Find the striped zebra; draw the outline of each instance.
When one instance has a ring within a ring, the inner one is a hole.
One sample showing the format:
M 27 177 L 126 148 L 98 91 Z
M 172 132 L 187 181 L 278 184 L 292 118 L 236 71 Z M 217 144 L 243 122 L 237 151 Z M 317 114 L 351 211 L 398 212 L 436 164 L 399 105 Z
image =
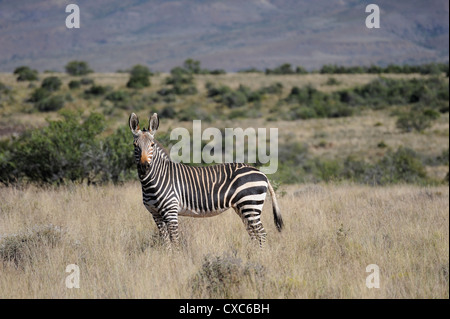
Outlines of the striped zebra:
M 202 167 L 194 167 L 171 161 L 168 153 L 155 138 L 155 134 L 159 126 L 159 120 L 156 113 L 149 119 L 149 128 L 140 130 L 138 117 L 133 112 L 129 119 L 129 125 L 134 138 L 134 153 L 139 178 L 142 186 L 143 200 L 144 205 L 151 214 L 166 245 L 170 250 L 172 244 L 178 248 L 178 216 L 203 217 L 215 216 L 232 207 L 239 216 L 240 216 L 251 238 L 259 242 L 261 248 L 266 240 L 266 232 L 261 222 L 260 217 L 268 188 L 272 197 L 273 213 L 275 224 L 279 232 L 283 227 L 283 222 L 273 188 L 264 173 L 255 168 L 243 163 L 228 163 Z

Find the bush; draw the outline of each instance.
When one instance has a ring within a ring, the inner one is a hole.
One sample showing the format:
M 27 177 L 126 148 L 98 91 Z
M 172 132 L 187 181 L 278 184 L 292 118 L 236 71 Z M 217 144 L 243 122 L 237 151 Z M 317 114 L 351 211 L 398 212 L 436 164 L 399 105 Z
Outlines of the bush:
M 74 60 L 67 63 L 65 67 L 66 73 L 67 73 L 73 76 L 80 76 L 88 74 L 94 72 L 89 67 L 88 63 L 84 61 L 78 61 Z
M 92 78 L 84 77 L 82 79 L 81 77 L 80 83 L 83 85 L 92 85 L 94 84 L 94 80 Z
M 149 78 L 152 74 L 148 67 L 141 65 L 134 65 L 130 72 L 130 77 L 128 82 L 127 83 L 127 87 L 131 88 L 140 89 L 144 87 L 149 87 L 151 84 Z
M 68 87 L 71 89 L 76 89 L 81 87 L 81 82 L 77 80 L 72 80 L 68 83 Z
M 265 268 L 261 265 L 248 262 L 244 264 L 241 259 L 237 257 L 236 254 L 225 254 L 222 256 L 215 256 L 207 255 L 204 259 L 201 269 L 196 273 L 191 282 L 193 293 L 196 298 L 243 298 L 242 289 L 246 286 L 256 286 L 257 290 L 261 288 L 265 277 Z
M 388 150 L 383 158 L 372 164 L 358 159 L 353 156 L 349 156 L 343 161 L 335 159 L 326 159 L 318 157 L 311 157 L 308 151 L 308 146 L 297 142 L 292 142 L 288 141 L 279 147 L 278 158 L 278 171 L 272 175 L 271 179 L 288 184 L 310 182 L 350 180 L 354 182 L 373 185 L 383 185 L 400 183 L 423 184 L 429 183 L 430 181 L 426 174 L 422 156 L 410 149 L 401 147 L 395 151 Z M 442 162 L 448 161 L 448 149 L 440 157 L 444 158 Z
M 28 100 L 28 102 L 35 102 L 35 103 L 43 100 L 50 96 L 50 92 L 46 89 L 41 87 L 42 88 L 38 88 L 34 89 L 31 95 Z
M 130 96 L 128 92 L 123 90 L 116 90 L 118 91 L 113 91 L 109 93 L 105 96 L 105 99 L 114 102 L 124 102 L 129 100 Z
M 337 80 L 337 79 L 333 77 L 329 77 L 325 84 L 331 86 L 337 85 L 341 84 L 341 82 Z
M 308 71 L 304 68 L 301 66 L 297 66 L 295 72 L 297 74 L 308 74 Z
M 62 238 L 62 233 L 61 228 L 51 225 L 35 226 L 33 229 L 3 237 L 0 241 L 0 261 L 6 265 L 12 265 L 18 268 L 24 268 L 26 264 L 32 263 L 39 253 L 42 252 L 42 248 L 53 248 L 61 242 Z
M 180 86 L 182 85 L 193 84 L 193 78 L 194 80 L 192 73 L 187 69 L 179 67 L 175 67 L 170 70 L 171 76 L 166 79 L 166 84 L 176 86 L 176 85 Z
M 38 71 L 30 68 L 27 66 L 20 66 L 15 69 L 13 73 L 17 75 L 17 81 L 34 81 L 38 80 Z
M 219 87 L 214 86 L 211 82 L 209 82 L 205 84 L 207 91 L 207 97 L 218 97 L 218 101 L 220 102 L 222 98 L 222 96 L 233 91 L 228 86 L 224 85 L 223 85 Z
M 281 95 L 283 90 L 283 84 L 279 82 L 277 82 L 265 87 L 261 88 L 259 91 L 260 93 L 265 94 L 272 94 Z
M 98 155 L 92 158 L 90 166 L 97 169 L 92 169 L 91 179 L 97 183 L 111 182 L 115 183 L 127 181 L 135 177 L 135 163 L 133 155 L 133 151 L 134 149 L 129 136 L 129 129 L 128 125 L 120 127 L 112 134 L 105 139 L 104 143 L 101 143 L 102 146 Z
M 192 104 L 186 108 L 181 109 L 177 114 L 177 117 L 179 121 L 185 121 L 200 120 L 209 122 L 212 120 L 212 116 L 207 112 L 197 105 L 196 104 Z
M 60 109 L 64 106 L 65 100 L 63 96 L 61 95 L 54 95 L 45 98 L 36 102 L 35 106 L 39 111 L 44 112 L 56 111 Z
M 32 181 L 47 183 L 64 183 L 65 180 L 73 181 L 86 179 L 89 175 L 83 162 L 86 149 L 95 146 L 95 136 L 101 132 L 104 127 L 103 120 L 99 115 L 93 114 L 83 123 L 79 124 L 79 118 L 73 114 L 69 113 L 64 113 L 64 121 L 49 121 L 49 126 L 42 129 L 30 131 L 24 135 L 15 143 L 17 146 L 13 152 L 11 160 L 16 164 L 16 170 L 15 175 L 21 178 L 25 178 Z
M 291 64 L 287 63 L 285 63 L 273 69 L 266 69 L 265 74 L 266 72 L 266 75 L 274 74 L 278 75 L 295 74 L 296 72 L 297 71 L 293 70 Z M 298 70 L 301 71 L 303 71 L 303 69 Z
M 405 79 L 395 79 L 379 78 L 363 86 L 355 88 L 351 92 L 359 96 L 361 99 L 356 100 L 357 104 L 366 104 L 376 109 L 383 108 L 389 105 L 414 103 L 426 105 L 436 109 L 444 108 L 448 109 L 449 89 L 447 84 L 442 79 L 436 78 L 403 80 Z
M 247 103 L 247 99 L 246 94 L 241 91 L 237 90 L 226 94 L 222 97 L 222 102 L 227 106 L 230 108 L 234 108 L 243 106 Z
M 173 88 L 170 93 L 176 94 L 179 95 L 194 95 L 198 93 L 198 91 L 195 85 L 187 85 L 175 84 L 174 83 Z
M 414 109 L 400 115 L 397 120 L 396 123 L 397 128 L 401 129 L 402 131 L 409 132 L 413 131 L 413 130 L 421 132 L 430 127 L 431 127 L 433 121 L 441 115 L 438 112 L 430 109 L 422 110 L 414 110 Z
M 429 181 L 427 177 L 425 169 L 419 154 L 408 148 L 401 147 L 395 151 L 389 150 L 381 160 L 374 164 L 368 164 L 357 160 L 352 157 L 347 158 L 344 163 L 343 177 L 351 179 L 358 182 L 374 185 L 382 185 L 400 183 L 406 183 L 423 184 Z
M 342 168 L 340 162 L 337 160 L 327 160 L 316 158 L 315 163 L 316 174 L 318 178 L 322 181 L 328 182 L 330 181 L 337 180 L 341 179 L 342 173 Z
M 377 181 L 377 184 L 384 184 L 404 182 L 409 183 L 420 183 L 426 181 L 426 172 L 421 160 L 417 153 L 408 148 L 401 147 L 395 152 L 388 152 L 378 164 L 374 168 L 371 173 L 373 173 L 368 178 L 368 180 Z
M 107 92 L 107 88 L 103 86 L 94 84 L 87 90 L 85 90 L 85 94 L 89 95 L 100 96 L 98 95 L 103 95 Z
M 163 109 L 162 110 L 160 114 L 161 118 L 168 118 L 172 119 L 175 118 L 176 113 L 175 109 L 171 106 L 168 106 Z
M 190 73 L 197 74 L 201 73 L 200 61 L 189 58 L 185 60 L 183 66 L 185 70 Z
M 284 117 L 287 120 L 291 120 L 315 118 L 323 118 L 344 117 L 353 115 L 354 109 L 350 105 L 342 103 L 339 99 L 339 95 L 335 94 L 329 94 L 319 91 L 310 85 L 301 88 L 294 86 L 285 101 L 292 104 L 296 103 Z
M 59 90 L 62 84 L 61 80 L 57 77 L 55 76 L 51 76 L 46 78 L 42 81 L 41 87 L 51 92 Z
M 209 74 L 214 75 L 219 75 L 226 74 L 226 71 L 222 69 L 212 69 L 214 70 L 210 70 L 209 73 Z

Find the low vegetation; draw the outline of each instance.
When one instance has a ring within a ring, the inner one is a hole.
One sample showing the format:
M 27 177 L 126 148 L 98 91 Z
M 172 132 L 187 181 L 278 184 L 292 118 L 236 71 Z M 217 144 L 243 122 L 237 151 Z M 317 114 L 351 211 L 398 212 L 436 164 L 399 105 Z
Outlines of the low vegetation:
M 310 184 L 282 186 L 277 191 L 285 225 L 283 232 L 278 234 L 273 223 L 270 201 L 264 207 L 262 221 L 268 233 L 266 249 L 262 251 L 252 244 L 241 221 L 232 210 L 218 216 L 206 219 L 180 218 L 181 252 L 169 254 L 158 241 L 157 229 L 150 215 L 143 207 L 139 182 L 121 185 L 97 186 L 78 185 L 38 188 L 33 186 L 1 188 L 0 194 L 0 298 L 359 298 L 449 298 L 449 190 L 447 186 L 427 187 L 401 185 L 380 187 L 356 185 Z M 64 271 L 69 264 L 76 264 L 80 271 L 80 289 L 67 289 L 64 283 L 69 273 Z M 376 264 L 380 269 L 380 288 L 367 289 L 366 284 L 366 266 Z
M 38 72 L 23 65 L 13 74 L 0 74 L 0 298 L 449 298 L 449 284 L 449 157 L 448 64 L 427 64 L 419 66 L 353 67 L 327 66 L 313 72 L 287 63 L 270 70 L 262 71 L 253 68 L 237 73 L 204 69 L 197 60 L 189 59 L 168 73 L 156 73 L 141 64 L 122 72 L 105 74 L 93 73 L 84 61 L 69 61 L 66 73 Z M 276 191 L 286 227 L 281 234 L 274 229 L 269 199 L 264 208 L 262 221 L 268 233 L 267 249 L 260 251 L 251 243 L 240 219 L 231 211 L 209 219 L 181 218 L 180 223 L 181 251 L 175 256 L 163 248 L 154 222 L 144 207 L 133 158 L 132 138 L 127 123 L 130 112 L 137 112 L 142 120 L 157 111 L 161 121 L 156 138 L 169 149 L 176 142 L 170 139 L 170 131 L 178 126 L 192 130 L 192 120 L 202 120 L 202 129 L 213 126 L 224 132 L 224 128 L 278 128 L 278 171 L 269 177 Z M 80 289 L 69 289 L 65 287 L 66 266 L 74 263 L 80 267 Z M 369 263 L 380 266 L 380 289 L 368 289 L 365 285 Z
M 86 77 L 91 71 L 87 63 L 80 61 L 71 61 L 65 66 L 70 77 L 57 74 L 45 75 L 38 86 L 14 89 L 2 83 L 0 112 L 4 114 L 31 114 L 37 118 L 40 112 L 47 114 L 59 112 L 56 117 L 48 117 L 44 125 L 27 130 L 15 137 L 3 139 L 0 144 L 0 183 L 33 182 L 48 184 L 74 182 L 98 183 L 127 181 L 135 176 L 132 161 L 132 152 L 125 123 L 130 111 L 158 112 L 162 120 L 168 120 L 177 125 L 194 120 L 202 120 L 223 128 L 229 120 L 241 122 L 259 120 L 259 126 L 277 126 L 274 121 L 292 122 L 294 126 L 304 126 L 304 120 L 359 118 L 372 111 L 371 116 L 389 116 L 395 125 L 388 132 L 398 134 L 424 134 L 432 140 L 435 123 L 448 121 L 448 104 L 449 98 L 448 79 L 441 72 L 446 70 L 444 64 L 430 64 L 414 67 L 410 66 L 378 68 L 352 68 L 324 66 L 314 80 L 302 85 L 292 85 L 291 80 L 311 76 L 311 72 L 286 64 L 255 77 L 251 82 L 245 79 L 255 75 L 239 73 L 238 81 L 228 80 L 232 75 L 201 68 L 200 60 L 187 59 L 182 66 L 174 67 L 168 75 L 157 75 L 142 65 L 135 65 L 125 74 L 117 74 L 124 82 L 105 81 L 94 74 Z M 280 141 L 279 164 L 278 171 L 270 178 L 279 183 L 325 182 L 349 180 L 362 184 L 380 185 L 400 183 L 433 184 L 446 182 L 446 174 L 430 174 L 430 156 L 435 158 L 448 148 L 448 142 L 429 154 L 411 145 L 393 145 L 379 140 L 372 146 L 379 151 L 375 157 L 360 152 L 330 153 L 325 151 L 334 145 L 327 136 L 308 142 L 297 138 L 291 139 L 286 131 Z M 361 70 L 376 74 L 358 85 L 347 85 L 348 78 L 342 77 L 344 73 L 359 74 Z M 415 71 L 426 75 L 389 77 L 403 70 L 406 74 Z M 163 130 L 158 136 L 168 148 L 172 143 Z M 20 67 L 15 70 L 16 74 L 36 73 L 27 67 Z M 377 122 L 379 132 L 388 123 Z M 114 120 L 122 123 L 110 127 Z

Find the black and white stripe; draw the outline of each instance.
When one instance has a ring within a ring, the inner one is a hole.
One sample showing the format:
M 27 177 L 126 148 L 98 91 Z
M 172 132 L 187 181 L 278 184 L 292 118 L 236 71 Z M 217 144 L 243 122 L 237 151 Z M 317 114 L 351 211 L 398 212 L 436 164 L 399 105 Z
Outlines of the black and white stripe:
M 266 233 L 260 218 L 267 191 L 269 190 L 272 197 L 274 220 L 278 230 L 282 231 L 283 223 L 277 203 L 274 191 L 265 175 L 257 169 L 246 164 L 238 163 L 229 163 L 203 167 L 188 166 L 184 164 L 172 162 L 163 147 L 153 139 L 159 123 L 156 113 L 150 120 L 149 130 L 139 130 L 137 116 L 133 113 L 130 117 L 130 127 L 135 138 L 135 156 L 142 188 L 144 205 L 151 213 L 163 238 L 170 247 L 170 242 L 178 245 L 178 216 L 205 217 L 215 216 L 232 207 L 243 221 L 251 238 L 259 241 L 261 247 L 265 241 Z

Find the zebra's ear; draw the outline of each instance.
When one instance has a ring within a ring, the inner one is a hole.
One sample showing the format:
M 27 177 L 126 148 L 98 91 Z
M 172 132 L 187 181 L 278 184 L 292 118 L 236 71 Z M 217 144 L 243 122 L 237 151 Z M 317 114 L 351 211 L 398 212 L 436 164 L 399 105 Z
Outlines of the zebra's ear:
M 154 113 L 152 117 L 150 118 L 149 123 L 149 130 L 151 135 L 154 135 L 156 132 L 159 126 L 159 119 L 157 115 L 157 113 Z
M 139 130 L 139 120 L 136 114 L 134 113 L 133 112 L 130 116 L 129 120 L 129 124 L 131 131 L 134 134 L 132 135 L 137 135 L 137 134 Z

